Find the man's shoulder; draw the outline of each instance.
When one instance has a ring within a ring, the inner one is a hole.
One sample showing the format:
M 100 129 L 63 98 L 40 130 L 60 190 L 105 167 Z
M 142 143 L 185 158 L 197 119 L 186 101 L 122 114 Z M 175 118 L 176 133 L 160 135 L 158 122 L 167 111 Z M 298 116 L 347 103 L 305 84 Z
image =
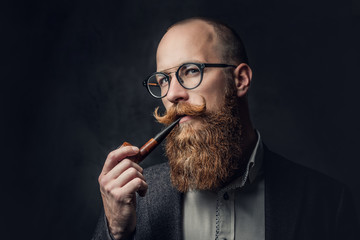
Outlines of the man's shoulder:
M 278 232 L 274 235 L 282 236 L 283 227 L 288 225 L 288 223 L 294 223 L 299 230 L 297 239 L 360 239 L 355 237 L 357 233 L 358 223 L 356 213 L 351 194 L 346 185 L 337 180 L 322 173 L 291 161 L 277 154 L 266 149 L 264 153 L 265 192 L 268 217 L 273 220 L 271 223 Z M 294 239 L 290 237 L 286 239 Z
M 342 189 L 346 186 L 339 181 L 321 172 L 302 165 L 294 162 L 278 154 L 266 149 L 264 157 L 265 170 L 265 174 L 269 177 L 275 180 L 280 181 L 285 181 L 289 184 L 299 183 L 304 184 L 304 183 L 308 186 L 327 188 L 338 189 L 338 190 Z

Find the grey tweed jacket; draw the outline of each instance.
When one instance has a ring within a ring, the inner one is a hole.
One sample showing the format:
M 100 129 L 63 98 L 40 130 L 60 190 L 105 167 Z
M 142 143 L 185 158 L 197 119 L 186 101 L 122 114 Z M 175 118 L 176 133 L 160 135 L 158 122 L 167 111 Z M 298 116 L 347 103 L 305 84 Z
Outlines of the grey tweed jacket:
M 358 233 L 359 226 L 356 215 L 356 210 L 344 185 L 322 174 L 291 162 L 265 148 L 264 153 L 265 191 L 265 240 L 328 239 L 332 240 L 339 239 L 360 239 Z M 145 170 L 145 177 L 149 186 L 147 196 L 137 198 L 137 227 L 133 239 L 151 239 L 182 240 L 182 194 L 175 190 L 170 183 L 169 166 L 166 162 L 149 168 Z M 93 239 L 111 239 L 107 228 L 104 214 L 99 220 Z

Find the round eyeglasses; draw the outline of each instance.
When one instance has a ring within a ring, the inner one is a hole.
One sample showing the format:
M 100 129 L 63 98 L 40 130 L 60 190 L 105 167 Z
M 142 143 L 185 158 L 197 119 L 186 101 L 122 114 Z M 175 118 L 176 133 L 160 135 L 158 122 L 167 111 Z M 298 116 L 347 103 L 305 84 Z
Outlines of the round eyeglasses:
M 225 64 L 217 63 L 185 63 L 180 66 L 175 73 L 176 78 L 182 87 L 186 89 L 193 89 L 197 87 L 201 84 L 203 77 L 203 69 L 206 67 L 217 67 L 221 68 L 232 67 L 237 67 L 234 65 Z M 144 79 L 143 84 L 151 95 L 156 98 L 162 98 L 166 96 L 168 92 L 171 80 L 170 75 L 162 72 L 156 72 L 151 75 L 145 80 Z

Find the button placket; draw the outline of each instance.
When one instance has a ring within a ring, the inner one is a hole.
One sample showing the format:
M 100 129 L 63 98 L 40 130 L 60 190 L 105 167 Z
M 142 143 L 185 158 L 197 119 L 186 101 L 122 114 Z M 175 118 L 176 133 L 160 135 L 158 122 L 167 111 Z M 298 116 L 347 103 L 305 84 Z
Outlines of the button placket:
M 233 194 L 230 190 L 230 192 L 223 192 L 219 194 L 219 220 L 218 225 L 219 223 L 218 239 L 222 239 L 233 240 L 234 238 L 234 207 Z

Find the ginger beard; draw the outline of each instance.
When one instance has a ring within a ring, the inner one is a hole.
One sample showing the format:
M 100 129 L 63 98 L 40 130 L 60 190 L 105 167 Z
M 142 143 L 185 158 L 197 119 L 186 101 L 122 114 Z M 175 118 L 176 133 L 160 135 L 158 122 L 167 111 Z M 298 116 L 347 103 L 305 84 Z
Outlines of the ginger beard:
M 179 117 L 184 115 L 193 116 L 194 120 L 199 121 L 196 127 L 189 121 L 175 127 L 167 137 L 165 146 L 166 154 L 169 160 L 171 181 L 174 186 L 181 192 L 186 192 L 190 190 L 215 190 L 221 187 L 232 179 L 237 171 L 243 169 L 242 152 L 242 143 L 241 124 L 239 114 L 238 100 L 234 87 L 232 92 L 228 86 L 224 100 L 224 106 L 215 112 L 206 111 L 206 106 L 205 99 L 203 105 L 191 105 L 185 102 L 178 103 L 168 110 L 164 116 L 160 116 L 155 108 L 154 115 L 158 122 L 168 125 Z

